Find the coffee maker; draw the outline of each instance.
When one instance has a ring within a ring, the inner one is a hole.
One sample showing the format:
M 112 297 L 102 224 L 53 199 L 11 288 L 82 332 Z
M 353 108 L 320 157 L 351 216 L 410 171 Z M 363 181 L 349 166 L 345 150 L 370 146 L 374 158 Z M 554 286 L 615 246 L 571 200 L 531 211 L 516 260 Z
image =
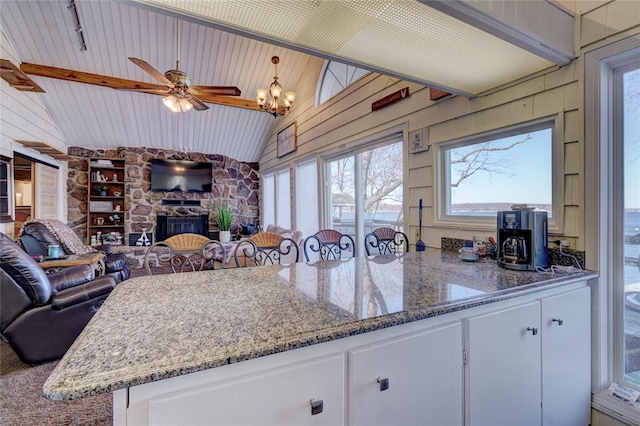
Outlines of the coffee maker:
M 513 210 L 511 211 L 501 211 L 497 213 L 497 247 L 498 251 L 497 262 L 499 266 L 509 269 L 520 270 L 534 270 L 538 267 L 548 268 L 548 222 L 547 211 Z

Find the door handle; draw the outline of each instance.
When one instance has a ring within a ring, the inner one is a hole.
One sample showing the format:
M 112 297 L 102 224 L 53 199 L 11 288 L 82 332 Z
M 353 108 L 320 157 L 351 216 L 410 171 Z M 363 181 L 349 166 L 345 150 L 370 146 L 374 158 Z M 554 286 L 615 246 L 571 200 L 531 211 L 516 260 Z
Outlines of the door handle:
M 526 331 L 531 331 L 532 335 L 534 336 L 538 334 L 538 328 L 536 327 L 527 327 Z
M 561 318 L 552 318 L 552 322 L 557 322 L 559 327 L 563 325 L 563 319 Z

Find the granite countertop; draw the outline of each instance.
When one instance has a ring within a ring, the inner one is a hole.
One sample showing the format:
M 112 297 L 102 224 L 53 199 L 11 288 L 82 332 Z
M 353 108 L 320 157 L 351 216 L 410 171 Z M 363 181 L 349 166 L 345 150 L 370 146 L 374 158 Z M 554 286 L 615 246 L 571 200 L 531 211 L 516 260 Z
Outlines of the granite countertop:
M 362 257 L 347 260 L 196 272 L 134 278 L 119 284 L 59 363 L 44 385 L 44 396 L 56 400 L 75 399 L 181 375 L 439 315 L 597 276 L 595 272 L 555 273 L 521 272 L 499 268 L 494 260 L 487 259 L 472 263 L 462 262 L 457 255 L 433 249 L 397 256 Z

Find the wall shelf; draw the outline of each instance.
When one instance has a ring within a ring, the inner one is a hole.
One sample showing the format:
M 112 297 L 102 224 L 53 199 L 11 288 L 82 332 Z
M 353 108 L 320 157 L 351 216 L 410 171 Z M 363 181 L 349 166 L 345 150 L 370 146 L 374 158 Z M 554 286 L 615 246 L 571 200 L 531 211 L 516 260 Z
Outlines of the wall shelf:
M 96 236 L 99 231 L 103 236 L 112 232 L 118 233 L 122 238 L 121 242 L 125 242 L 125 228 L 124 224 L 125 216 L 124 194 L 125 190 L 125 159 L 111 159 L 106 162 L 103 158 L 99 163 L 97 159 L 90 159 L 89 164 L 89 177 L 87 201 L 87 244 L 91 244 L 91 237 Z M 100 186 L 107 186 L 107 195 L 99 195 L 96 188 Z M 110 218 L 116 215 L 121 219 L 115 224 Z M 102 240 L 96 243 L 101 244 Z M 113 242 L 109 244 L 118 244 Z

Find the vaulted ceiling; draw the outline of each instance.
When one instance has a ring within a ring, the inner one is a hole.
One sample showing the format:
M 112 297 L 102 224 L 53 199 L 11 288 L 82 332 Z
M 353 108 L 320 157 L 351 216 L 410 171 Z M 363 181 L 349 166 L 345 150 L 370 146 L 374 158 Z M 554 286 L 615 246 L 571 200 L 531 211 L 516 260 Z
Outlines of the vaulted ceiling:
M 473 66 L 488 67 L 489 62 L 505 61 L 504 75 L 486 71 L 484 81 L 475 73 L 469 78 L 446 79 L 452 72 L 441 71 L 441 81 L 436 73 L 419 73 L 425 66 L 414 67 L 416 53 L 399 51 L 400 56 L 414 60 L 388 60 L 393 49 L 377 58 L 359 54 L 368 43 L 372 53 L 381 50 L 382 42 L 389 48 L 388 28 L 377 28 L 392 8 L 410 6 L 410 15 L 402 15 L 403 23 L 430 2 L 384 0 L 351 2 L 365 7 L 350 12 L 367 17 L 368 24 L 345 36 L 339 51 L 308 43 L 315 36 L 322 41 L 323 32 L 337 34 L 337 27 L 326 17 L 339 12 L 341 26 L 346 26 L 344 14 L 351 11 L 334 7 L 349 4 L 335 0 L 307 2 L 302 0 L 273 2 L 244 0 L 222 2 L 194 0 L 75 1 L 86 49 L 80 51 L 80 37 L 67 0 L 2 0 L 1 11 L 2 29 L 21 62 L 42 65 L 152 84 L 160 83 L 126 58 L 133 57 L 142 59 L 161 72 L 175 68 L 176 60 L 180 59 L 180 69 L 188 74 L 193 85 L 212 86 L 238 86 L 250 109 L 209 103 L 209 110 L 176 114 L 167 109 L 159 96 L 32 75 L 28 76 L 47 93 L 39 94 L 67 145 L 94 148 L 107 148 L 119 146 L 141 146 L 223 154 L 242 161 L 258 161 L 264 145 L 274 130 L 275 117 L 253 109 L 256 88 L 269 86 L 275 72 L 270 57 L 279 56 L 278 78 L 288 91 L 294 89 L 303 72 L 319 73 L 320 69 L 309 69 L 311 54 L 334 59 L 379 72 L 471 95 L 514 79 L 566 61 L 566 55 L 557 60 L 526 45 L 500 47 L 504 57 L 492 56 Z M 304 35 L 252 30 L 251 22 L 270 19 L 267 8 L 276 9 L 282 26 L 295 22 Z M 350 38 L 361 38 L 365 27 L 378 31 L 366 36 L 371 40 L 353 52 L 343 50 Z M 235 23 L 236 11 L 211 8 L 216 5 L 242 6 L 248 18 Z M 474 48 L 465 46 L 461 51 L 469 54 L 453 54 L 456 60 L 467 57 L 477 63 L 483 56 L 470 55 Z M 180 45 L 176 45 L 176 18 L 180 18 L 179 33 Z M 287 10 L 295 5 L 297 17 L 287 16 Z M 449 3 L 437 0 L 438 9 L 447 9 Z M 547 12 L 531 10 L 525 13 L 530 16 Z M 520 61 L 510 59 L 516 53 L 524 55 Z M 475 86 L 463 85 L 466 80 L 474 80 Z M 452 17 L 447 26 L 459 25 Z M 424 36 L 421 44 L 427 45 L 431 42 Z M 362 13 L 375 7 L 380 9 L 370 13 Z M 394 68 L 402 63 L 409 68 Z M 320 18 L 320 11 L 328 15 Z

